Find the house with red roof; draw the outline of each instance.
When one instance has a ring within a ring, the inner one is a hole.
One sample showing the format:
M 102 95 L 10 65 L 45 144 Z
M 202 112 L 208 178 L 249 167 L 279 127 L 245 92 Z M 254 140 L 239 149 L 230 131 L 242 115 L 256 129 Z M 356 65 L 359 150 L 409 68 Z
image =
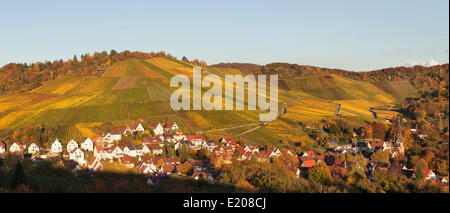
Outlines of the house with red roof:
M 132 157 L 130 156 L 124 156 L 119 158 L 119 162 L 129 168 L 133 168 L 135 166 L 134 163 L 135 163 Z
M 57 139 L 54 139 L 56 140 L 52 143 L 51 148 L 51 153 L 61 153 L 63 149 L 62 143 Z
M 164 158 L 162 159 L 165 165 L 178 165 L 180 162 L 180 158 L 178 157 L 173 157 L 169 158 Z
M 173 165 L 167 164 L 163 166 L 162 166 L 159 171 L 161 173 L 166 175 L 170 175 L 171 174 L 175 171 L 176 167 Z
M 77 142 L 76 141 L 72 139 L 72 141 L 71 139 L 67 145 L 67 152 L 71 153 L 72 151 L 79 147 Z
M 143 156 L 140 156 L 140 160 L 142 163 L 142 165 L 146 165 L 148 168 L 154 172 L 158 171 L 157 170 L 157 164 L 159 159 L 162 159 L 158 157 L 153 157 L 146 155 Z
M 186 140 L 186 136 L 180 133 L 178 133 L 174 135 L 173 136 L 176 141 L 185 141 Z
M 159 123 L 153 123 L 152 125 L 151 123 L 151 128 L 152 130 L 155 135 L 162 135 L 164 132 L 163 126 Z
M 369 150 L 370 148 L 372 152 L 375 152 L 379 150 L 383 151 L 388 150 L 390 151 L 391 149 L 391 143 L 386 141 L 378 141 L 374 140 L 369 142 L 371 143 L 368 143 Z
M 187 141 L 189 141 L 192 147 L 190 147 L 197 150 L 201 149 L 206 141 L 205 137 L 202 135 L 187 135 L 186 138 Z
M 253 152 L 241 151 L 242 152 L 238 152 L 238 156 L 237 160 L 239 161 L 243 161 L 247 160 L 251 158 L 253 154 Z
M 103 165 L 101 161 L 96 157 L 91 157 L 90 161 L 88 163 L 88 169 L 95 171 L 101 170 L 103 167 Z
M 134 133 L 144 133 L 145 131 L 145 130 L 141 123 L 137 122 L 135 122 L 129 129 Z
M 234 137 L 228 136 L 223 138 L 222 138 L 220 142 L 222 143 L 222 146 L 229 146 L 236 147 L 237 145 L 236 141 L 235 141 Z
M 314 151 L 307 151 L 303 153 L 302 157 L 313 157 L 315 155 Z
M 12 153 L 17 152 L 23 152 L 26 146 L 19 142 L 14 142 L 10 147 L 9 153 L 10 152 Z
M 449 182 L 449 176 L 446 176 L 442 178 L 441 183 L 444 184 L 448 184 Z
M 106 158 L 111 159 L 119 158 L 123 156 L 124 154 L 123 150 L 118 146 L 117 145 L 113 145 L 105 149 L 105 152 Z
M 111 130 L 103 137 L 106 142 L 109 143 L 113 143 L 115 141 L 120 141 L 122 137 L 122 134 L 126 134 L 128 132 L 127 128 L 129 127 L 118 127 L 116 128 Z
M 430 169 L 422 169 L 424 180 L 433 180 L 437 179 L 437 177 L 434 172 Z
M 164 140 L 170 143 L 175 143 L 177 141 L 173 135 L 169 134 L 163 134 L 162 136 Z
M 251 145 L 247 145 L 244 147 L 244 151 L 248 152 L 257 153 L 259 152 L 259 147 Z
M 104 137 L 103 137 L 100 135 L 97 134 L 95 135 L 92 137 L 91 136 L 91 140 L 94 142 L 94 146 L 97 145 L 105 146 L 107 142 L 105 141 Z
M 269 161 L 270 161 L 270 158 L 272 151 L 266 150 L 262 150 L 258 152 L 255 156 L 258 162 Z
M 0 143 L 0 154 L 2 154 L 6 152 L 6 147 L 1 141 Z
M 307 160 L 302 162 L 300 167 L 305 168 L 309 168 L 307 169 L 314 167 L 316 165 L 316 161 L 314 160 Z
M 84 153 L 81 149 L 77 148 L 76 148 L 70 152 L 69 155 L 69 159 L 74 161 L 78 163 L 78 165 L 83 165 L 87 162 L 85 162 Z
M 85 139 L 81 144 L 81 148 L 84 150 L 89 151 L 93 151 L 94 147 L 94 142 L 89 138 L 85 138 Z
M 164 130 L 169 131 L 169 130 L 173 131 L 177 131 L 179 128 L 177 124 L 175 122 L 167 121 L 166 123 L 165 121 L 163 128 L 164 126 Z
M 213 140 L 209 140 L 204 143 L 205 144 L 205 148 L 210 152 L 213 152 L 218 146 L 218 144 Z
M 276 157 L 281 156 L 281 154 L 282 154 L 280 149 L 274 148 L 268 150 L 271 150 L 271 154 L 270 154 L 269 158 L 272 159 Z
M 153 171 L 149 166 L 143 164 L 143 165 L 140 166 L 138 170 L 143 174 L 147 175 L 155 173 L 154 169 Z
M 144 150 L 144 146 L 138 145 L 128 145 L 130 146 L 126 146 L 123 150 L 123 154 L 126 155 L 133 157 L 139 156 L 143 154 Z
M 97 144 L 94 148 L 94 156 L 102 160 L 107 158 L 108 157 L 103 147 L 104 146 L 98 145 Z
M 146 149 L 150 150 L 150 152 L 154 155 L 161 155 L 163 151 L 163 148 L 158 144 L 149 144 L 145 145 L 146 147 Z
M 194 179 L 195 180 L 205 180 L 211 183 L 215 182 L 214 181 L 214 180 L 211 174 L 207 172 L 203 172 L 195 171 L 192 175 L 192 176 Z
M 40 151 L 42 147 L 40 146 L 41 145 L 35 142 L 33 142 L 33 144 L 32 142 L 28 148 L 28 153 L 33 155 L 38 154 L 39 154 Z

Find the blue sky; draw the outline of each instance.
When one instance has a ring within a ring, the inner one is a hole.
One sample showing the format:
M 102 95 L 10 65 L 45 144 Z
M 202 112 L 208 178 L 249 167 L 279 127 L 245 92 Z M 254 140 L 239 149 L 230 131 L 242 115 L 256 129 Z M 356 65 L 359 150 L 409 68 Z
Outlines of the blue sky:
M 125 50 L 150 52 L 163 50 L 180 58 L 185 55 L 191 59 L 196 58 L 205 60 L 209 64 L 224 62 L 244 62 L 260 64 L 275 62 L 283 62 L 360 71 L 412 64 L 422 64 L 449 63 L 449 0 L 413 0 L 341 1 L 337 0 L 321 1 L 220 1 L 94 1 L 42 1 L 0 0 L 0 66 L 12 62 L 31 62 L 70 58 L 76 55 L 114 49 L 120 51 Z

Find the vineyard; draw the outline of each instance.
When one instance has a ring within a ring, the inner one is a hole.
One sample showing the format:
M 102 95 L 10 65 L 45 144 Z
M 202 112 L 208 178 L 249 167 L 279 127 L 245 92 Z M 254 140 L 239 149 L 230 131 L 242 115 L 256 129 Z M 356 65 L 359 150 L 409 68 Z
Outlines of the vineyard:
M 57 126 L 55 133 L 57 139 L 65 146 L 69 141 L 73 139 L 78 142 L 82 142 L 82 141 L 86 136 L 83 135 L 75 125 L 70 125 L 68 126 Z
M 191 75 L 192 71 L 192 65 L 186 64 L 182 62 L 176 61 L 172 59 L 168 58 L 160 57 L 156 57 L 158 58 L 154 58 L 148 59 L 145 61 L 168 72 L 174 75 L 180 74 L 187 75 Z
M 164 57 L 155 57 L 150 59 L 129 59 L 117 62 L 108 67 L 101 77 L 63 77 L 53 80 L 30 92 L 0 97 L 0 129 L 10 129 L 41 124 L 51 127 L 58 127 L 58 134 L 62 139 L 92 135 L 91 127 L 108 121 L 117 124 L 129 123 L 129 119 L 133 120 L 142 119 L 152 122 L 167 120 L 175 121 L 184 130 L 192 133 L 255 123 L 259 122 L 260 111 L 239 110 L 209 111 L 204 110 L 192 111 L 172 111 L 169 101 L 173 90 L 169 85 L 171 77 L 177 74 L 192 76 L 192 64 Z M 297 124 L 304 121 L 319 121 L 333 116 L 338 103 L 342 105 L 340 116 L 362 123 L 375 120 L 369 110 L 371 106 L 378 106 L 389 103 L 395 103 L 398 99 L 384 89 L 365 82 L 361 82 L 334 75 L 320 77 L 281 79 L 282 85 L 278 92 L 279 112 L 289 103 L 285 114 L 279 119 L 265 126 L 240 136 L 243 140 L 259 142 L 266 145 L 277 145 L 280 140 L 295 143 L 302 137 Z M 229 74 L 249 74 L 238 69 L 213 67 L 204 73 L 213 73 L 222 76 Z M 254 125 L 240 128 L 232 128 L 226 131 L 216 131 L 222 134 L 238 135 L 254 128 Z M 380 119 L 392 117 L 392 112 L 378 112 Z M 400 91 L 407 89 L 405 85 L 400 85 L 395 88 Z M 392 86 L 386 84 L 391 90 L 395 92 Z M 202 93 L 209 89 L 203 88 Z
M 135 85 L 137 80 L 137 77 L 131 76 L 123 76 L 125 77 L 121 77 L 117 83 L 113 86 L 112 90 L 116 90 L 125 89 L 134 88 Z

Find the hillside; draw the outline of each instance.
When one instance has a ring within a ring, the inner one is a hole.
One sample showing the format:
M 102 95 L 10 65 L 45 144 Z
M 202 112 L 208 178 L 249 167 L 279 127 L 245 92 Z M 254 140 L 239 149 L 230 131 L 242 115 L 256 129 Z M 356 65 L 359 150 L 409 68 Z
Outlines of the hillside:
M 100 76 L 71 76 L 61 77 L 47 82 L 41 86 L 29 92 L 3 96 L 0 97 L 0 129 L 11 129 L 42 124 L 47 126 L 84 124 L 89 127 L 106 121 L 110 121 L 117 124 L 125 124 L 140 118 L 150 121 L 158 121 L 169 120 L 176 121 L 185 131 L 194 131 L 212 128 L 216 128 L 239 124 L 258 122 L 258 113 L 254 111 L 245 112 L 239 111 L 199 111 L 175 112 L 170 108 L 169 99 L 174 88 L 169 87 L 170 78 L 176 74 L 185 74 L 190 77 L 193 69 L 191 64 L 164 57 L 155 57 L 150 59 L 141 59 L 133 58 L 117 62 L 111 66 Z M 279 96 L 287 101 L 293 98 L 288 94 Z
M 243 140 L 269 145 L 275 145 L 281 140 L 289 140 L 302 137 L 297 130 L 299 122 L 312 121 L 339 116 L 355 122 L 363 124 L 376 120 L 369 108 L 400 102 L 403 98 L 417 95 L 416 91 L 409 81 L 381 81 L 375 82 L 363 81 L 330 72 L 312 71 L 298 75 L 287 76 L 280 72 L 279 91 L 279 113 L 286 106 L 286 113 L 277 120 L 265 126 L 247 126 L 240 128 L 228 128 L 246 124 L 259 124 L 259 111 L 174 111 L 170 108 L 169 99 L 175 88 L 168 87 L 171 77 L 177 74 L 192 76 L 192 67 L 198 65 L 188 61 L 181 61 L 169 56 L 152 55 L 147 57 L 135 57 L 131 56 L 118 58 L 103 65 L 93 74 L 85 74 L 59 75 L 52 79 L 42 82 L 40 86 L 29 91 L 0 96 L 0 129 L 4 132 L 10 132 L 17 128 L 34 126 L 42 124 L 51 127 L 56 127 L 64 138 L 75 137 L 85 137 L 93 133 L 89 130 L 105 122 L 111 122 L 116 125 L 126 125 L 140 118 L 149 122 L 170 120 L 178 123 L 182 129 L 189 133 L 202 132 L 208 135 L 237 135 Z M 224 65 L 208 67 L 205 73 L 212 73 L 222 76 L 229 74 L 244 74 L 264 73 L 264 70 L 257 71 L 257 65 L 246 64 L 243 68 L 239 66 Z M 380 113 L 376 119 L 391 118 L 397 112 L 385 111 Z M 339 104 L 341 109 L 336 113 Z

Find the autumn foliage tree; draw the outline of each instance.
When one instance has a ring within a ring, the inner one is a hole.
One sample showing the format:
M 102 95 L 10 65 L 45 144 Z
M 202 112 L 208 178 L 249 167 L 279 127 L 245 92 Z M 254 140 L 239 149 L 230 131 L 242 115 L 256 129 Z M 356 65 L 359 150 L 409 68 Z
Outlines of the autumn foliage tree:
M 386 135 L 387 129 L 386 125 L 382 123 L 378 122 L 372 124 L 373 137 L 377 139 L 384 140 Z
M 321 161 L 309 171 L 308 178 L 309 181 L 316 184 L 330 185 L 333 181 L 331 174 L 328 167 L 325 163 Z

